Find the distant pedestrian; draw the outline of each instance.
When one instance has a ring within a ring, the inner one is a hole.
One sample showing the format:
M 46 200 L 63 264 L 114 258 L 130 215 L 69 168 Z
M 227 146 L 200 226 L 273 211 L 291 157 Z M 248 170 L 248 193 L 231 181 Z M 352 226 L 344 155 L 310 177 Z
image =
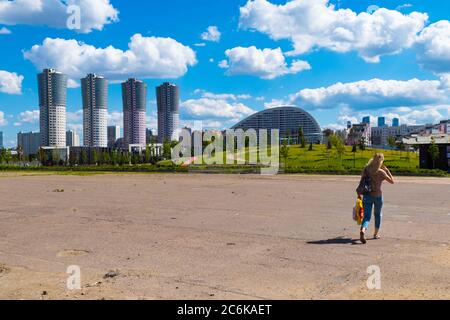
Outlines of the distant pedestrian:
M 381 227 L 382 217 L 382 209 L 384 200 L 381 188 L 383 182 L 387 181 L 391 184 L 395 183 L 394 179 L 389 169 L 384 165 L 384 155 L 381 153 L 377 153 L 369 162 L 362 172 L 362 178 L 369 178 L 370 186 L 370 192 L 365 193 L 363 198 L 364 216 L 360 232 L 360 240 L 364 245 L 366 242 L 366 233 L 371 219 L 373 207 L 375 210 L 374 214 L 375 218 L 375 226 L 374 239 L 380 239 L 379 232 Z

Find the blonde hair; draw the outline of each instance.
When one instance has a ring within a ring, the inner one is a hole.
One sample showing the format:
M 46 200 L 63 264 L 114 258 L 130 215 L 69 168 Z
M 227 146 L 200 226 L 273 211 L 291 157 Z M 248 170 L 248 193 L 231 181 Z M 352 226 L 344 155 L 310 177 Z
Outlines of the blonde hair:
M 376 153 L 372 159 L 370 160 L 366 166 L 367 173 L 370 175 L 375 175 L 381 168 L 383 164 L 384 160 L 384 154 L 380 153 Z

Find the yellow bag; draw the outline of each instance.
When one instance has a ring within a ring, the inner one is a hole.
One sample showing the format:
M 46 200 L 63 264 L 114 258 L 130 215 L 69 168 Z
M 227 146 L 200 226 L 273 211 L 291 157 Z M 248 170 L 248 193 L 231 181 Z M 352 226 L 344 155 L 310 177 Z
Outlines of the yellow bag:
M 362 225 L 362 222 L 364 218 L 364 213 L 363 202 L 361 198 L 362 197 L 358 197 L 355 208 L 355 217 L 358 225 Z

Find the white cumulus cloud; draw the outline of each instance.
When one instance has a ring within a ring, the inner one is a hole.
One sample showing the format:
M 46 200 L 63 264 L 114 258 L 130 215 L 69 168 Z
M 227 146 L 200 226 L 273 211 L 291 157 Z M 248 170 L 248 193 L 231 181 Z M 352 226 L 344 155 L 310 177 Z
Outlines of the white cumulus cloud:
M 221 33 L 219 30 L 217 26 L 209 26 L 206 31 L 201 34 L 201 39 L 205 41 L 218 42 L 220 41 L 221 37 Z
M 144 37 L 140 34 L 135 34 L 131 38 L 126 51 L 109 46 L 105 48 L 98 48 L 75 40 L 71 40 L 46 38 L 41 45 L 35 45 L 29 50 L 24 52 L 24 57 L 32 62 L 38 69 L 49 68 L 54 68 L 68 75 L 72 85 L 82 77 L 89 73 L 95 73 L 100 74 L 112 80 L 123 80 L 129 77 L 150 78 L 177 78 L 182 76 L 188 71 L 188 67 L 193 66 L 197 63 L 195 52 L 189 47 L 182 44 L 171 38 L 149 37 Z
M 80 27 L 77 31 L 83 33 L 88 33 L 94 30 L 102 30 L 105 25 L 118 21 L 118 10 L 111 5 L 110 0 L 16 0 L 8 1 L 2 0 L 0 3 L 0 24 L 11 25 L 44 25 L 57 28 L 67 28 L 67 22 L 70 17 L 72 12 L 68 9 L 72 6 L 77 6 L 80 10 Z
M 237 101 L 238 96 L 225 94 L 219 95 L 209 94 L 207 92 L 200 90 L 196 90 L 197 92 L 202 92 L 209 98 L 203 97 L 196 99 L 185 100 L 181 105 L 182 118 L 185 123 L 196 121 L 202 121 L 204 127 L 210 129 L 224 129 L 229 128 L 236 123 L 255 112 L 254 110 L 242 103 Z
M 221 60 L 218 64 L 219 67 L 223 69 L 225 69 L 229 68 L 229 65 L 227 60 Z
M 119 126 L 123 127 L 123 112 L 115 111 L 111 111 L 113 112 L 108 113 L 108 125 L 112 125 Z
M 67 122 L 72 122 L 76 123 L 78 122 L 82 122 L 83 118 L 83 111 L 82 109 L 74 112 L 66 112 Z
M 228 69 L 226 73 L 228 75 L 247 75 L 256 76 L 265 79 L 274 79 L 274 78 L 289 74 L 295 74 L 305 70 L 310 70 L 311 66 L 306 61 L 294 60 L 289 67 L 280 48 L 272 49 L 259 49 L 254 46 L 249 47 L 237 47 L 226 50 L 225 55 L 229 58 L 218 65 L 223 68 Z
M 17 73 L 0 70 L 0 91 L 1 93 L 12 94 L 21 94 L 22 90 L 22 82 L 24 78 L 22 75 L 18 75 Z
M 196 89 L 193 94 L 201 94 L 201 97 L 209 99 L 226 100 L 235 100 L 233 101 L 240 100 L 247 100 L 252 98 L 252 96 L 248 94 L 241 94 L 221 93 L 219 94 L 210 92 L 200 89 Z
M 18 118 L 20 122 L 18 123 L 26 123 L 33 124 L 38 123 L 39 119 L 39 110 L 32 110 L 30 111 L 26 111 L 19 113 Z
M 282 99 L 272 99 L 271 101 L 264 103 L 264 108 L 267 109 L 274 108 L 290 104 L 288 103 Z
M 450 73 L 450 22 L 446 20 L 443 20 L 430 25 L 423 30 L 418 37 L 415 46 L 419 63 L 425 68 L 439 74 L 442 73 Z
M 230 119 L 234 119 L 239 118 L 253 114 L 254 110 L 241 103 L 232 103 L 228 101 L 221 99 L 202 98 L 198 99 L 193 99 L 187 100 L 182 103 L 182 107 L 185 112 L 192 117 L 200 119 L 203 118 Z
M 315 49 L 325 48 L 337 52 L 357 51 L 365 61 L 374 63 L 379 62 L 381 56 L 396 54 L 413 45 L 417 35 L 424 27 L 428 19 L 428 14 L 416 12 L 405 14 L 398 11 L 381 8 L 371 13 L 363 12 L 357 13 L 349 9 L 337 9 L 327 0 L 293 0 L 280 5 L 274 4 L 266 0 L 249 0 L 246 5 L 240 8 L 240 27 L 244 29 L 255 30 L 266 34 L 275 40 L 287 39 L 291 41 L 294 48 L 289 54 L 295 55 L 307 53 Z
M 438 80 L 423 80 L 413 79 L 406 81 L 373 79 L 366 81 L 361 81 L 350 83 L 337 83 L 330 86 L 313 89 L 304 89 L 291 96 L 291 100 L 296 104 L 303 107 L 309 108 L 330 109 L 341 106 L 362 110 L 396 107 L 421 106 L 442 103 L 448 99 L 448 92 Z

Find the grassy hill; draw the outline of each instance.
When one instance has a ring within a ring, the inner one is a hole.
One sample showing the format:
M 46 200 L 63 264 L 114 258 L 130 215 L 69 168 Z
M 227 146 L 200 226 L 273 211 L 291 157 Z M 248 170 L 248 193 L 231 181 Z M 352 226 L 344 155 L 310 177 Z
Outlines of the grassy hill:
M 448 173 L 438 170 L 427 170 L 419 169 L 419 155 L 414 152 L 410 152 L 379 150 L 369 148 L 363 151 L 358 149 L 356 153 L 352 153 L 352 147 L 346 147 L 341 157 L 335 148 L 328 150 L 326 145 L 313 145 L 313 150 L 309 152 L 309 146 L 302 148 L 297 145 L 288 147 L 288 156 L 286 160 L 282 155 L 280 161 L 280 171 L 286 173 L 319 174 L 351 174 L 359 175 L 371 157 L 377 152 L 385 153 L 385 163 L 391 170 L 393 174 L 401 175 L 426 176 L 449 176 Z M 139 172 L 143 173 L 162 172 L 197 172 L 224 173 L 260 173 L 260 166 L 256 165 L 237 164 L 227 159 L 226 153 L 221 152 L 216 155 L 226 164 L 216 164 L 210 159 L 209 164 L 182 166 L 175 165 L 169 160 L 162 161 L 155 165 L 125 165 L 121 166 L 103 165 L 99 166 L 55 167 L 23 167 L 0 165 L 0 171 L 31 171 L 54 172 L 73 173 L 80 174 L 98 172 Z M 257 156 L 256 148 L 246 149 L 244 158 L 248 162 L 250 155 Z
M 302 148 L 298 146 L 289 146 L 289 155 L 286 162 L 286 167 L 287 171 L 292 171 L 304 169 L 319 170 L 340 170 L 361 171 L 375 153 L 379 152 L 384 153 L 386 165 L 394 171 L 399 171 L 403 170 L 408 171 L 413 171 L 418 169 L 419 165 L 419 157 L 418 153 L 411 152 L 379 150 L 369 148 L 362 150 L 357 149 L 357 152 L 352 152 L 352 147 L 345 147 L 344 155 L 340 156 L 334 148 L 329 151 L 325 145 L 313 145 L 313 150 L 308 152 L 309 146 Z M 281 162 L 284 162 L 283 157 Z
M 345 152 L 340 156 L 335 148 L 329 150 L 326 145 L 313 145 L 313 150 L 309 152 L 309 144 L 304 149 L 297 145 L 287 146 L 289 150 L 287 160 L 282 155 L 280 159 L 282 172 L 289 173 L 322 174 L 355 174 L 359 175 L 364 167 L 376 152 L 382 152 L 385 156 L 385 163 L 394 174 L 409 175 L 418 175 L 447 176 L 448 174 L 439 170 L 425 170 L 419 169 L 419 153 L 411 152 L 384 150 L 380 150 L 369 148 L 362 150 L 358 148 L 356 153 L 352 152 L 353 147 L 345 146 Z M 231 169 L 236 170 L 237 165 L 233 166 L 232 162 L 226 161 L 227 165 L 212 165 L 195 166 L 196 168 L 207 169 L 215 168 L 217 171 Z M 247 149 L 245 159 L 249 161 L 249 154 L 255 154 L 257 149 Z M 246 166 L 241 166 L 243 171 Z M 226 155 L 223 155 L 224 160 Z

